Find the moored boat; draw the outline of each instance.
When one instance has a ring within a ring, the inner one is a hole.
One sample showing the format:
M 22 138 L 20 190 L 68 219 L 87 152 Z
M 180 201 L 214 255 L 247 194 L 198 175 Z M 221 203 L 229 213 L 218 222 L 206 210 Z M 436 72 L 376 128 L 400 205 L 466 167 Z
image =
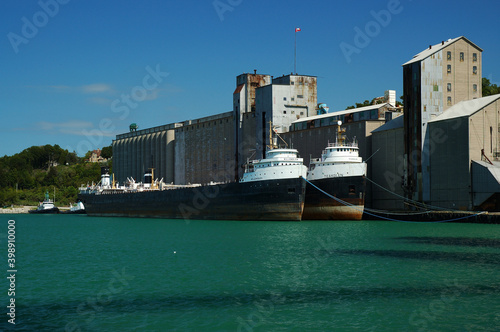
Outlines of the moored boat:
M 45 198 L 43 202 L 39 203 L 37 209 L 27 211 L 32 214 L 55 214 L 59 213 L 59 209 L 55 206 L 53 201 L 49 198 L 49 194 L 46 190 L 45 197 Z
M 178 219 L 258 220 L 301 221 L 303 212 L 306 184 L 307 168 L 295 149 L 280 149 L 272 147 L 266 152 L 266 158 L 249 162 L 242 178 L 237 182 L 182 185 L 170 185 L 154 179 L 153 172 L 147 174 L 144 183 L 138 183 L 129 178 L 126 186 L 112 185 L 108 173 L 103 172 L 101 183 L 97 186 L 82 187 L 78 198 L 85 204 L 86 211 L 89 216 L 155 217 L 159 218 Z
M 86 213 L 84 205 L 81 201 L 76 202 L 78 203 L 72 204 L 71 204 L 69 209 L 65 211 L 61 211 L 62 214 L 84 214 Z
M 359 148 L 357 142 L 347 143 L 342 134 L 345 130 L 341 127 L 341 123 L 339 120 L 337 139 L 335 143 L 328 143 L 320 158 L 311 160 L 307 177 L 308 182 L 306 192 L 306 196 L 303 217 L 304 220 L 361 220 L 364 208 L 365 184 L 365 179 L 367 167 L 366 163 L 359 156 Z

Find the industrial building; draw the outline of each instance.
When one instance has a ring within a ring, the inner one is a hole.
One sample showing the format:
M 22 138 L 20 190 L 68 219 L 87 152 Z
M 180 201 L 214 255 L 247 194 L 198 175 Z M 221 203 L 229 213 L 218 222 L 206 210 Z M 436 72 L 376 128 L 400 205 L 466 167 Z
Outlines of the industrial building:
M 430 177 L 430 204 L 446 208 L 465 210 L 481 210 L 498 211 L 500 207 L 500 201 L 498 195 L 500 191 L 500 164 L 498 160 L 499 152 L 500 94 L 464 101 L 451 107 L 445 112 L 429 122 L 430 139 L 429 143 Z
M 414 56 L 411 60 L 403 64 L 403 98 L 406 116 L 404 125 L 405 137 L 405 158 L 407 166 L 404 185 L 408 198 L 424 202 L 428 202 L 430 198 L 430 161 L 428 157 L 429 141 L 428 122 L 435 118 L 460 101 L 482 97 L 482 49 L 463 36 L 432 45 Z
M 403 65 L 403 98 L 405 110 L 395 107 L 395 90 L 387 90 L 384 97 L 374 98 L 377 104 L 353 109 L 329 112 L 326 104 L 318 104 L 316 76 L 291 74 L 278 77 L 256 73 L 244 73 L 236 77 L 232 111 L 209 116 L 118 135 L 113 143 L 115 179 L 122 182 L 129 176 L 139 180 L 149 167 L 155 168 L 155 176 L 167 183 L 182 184 L 237 181 L 243 175 L 245 163 L 250 159 L 261 159 L 269 142 L 269 126 L 279 133 L 288 146 L 297 149 L 307 166 L 311 158 L 317 158 L 329 142 L 333 142 L 337 135 L 337 122 L 342 121 L 347 140 L 356 140 L 360 149 L 360 155 L 368 164 L 365 206 L 378 209 L 401 210 L 411 208 L 410 200 L 456 209 L 500 209 L 500 188 L 499 137 L 500 117 L 499 96 L 482 97 L 481 77 L 482 50 L 463 36 L 431 46 Z

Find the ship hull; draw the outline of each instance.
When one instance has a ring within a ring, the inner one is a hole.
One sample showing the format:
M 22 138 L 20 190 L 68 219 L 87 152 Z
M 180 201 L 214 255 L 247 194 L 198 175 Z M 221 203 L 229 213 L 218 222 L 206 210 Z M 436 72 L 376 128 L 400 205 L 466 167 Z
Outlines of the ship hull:
M 306 180 L 302 178 L 271 180 L 241 183 L 231 183 L 165 190 L 149 191 L 132 193 L 98 194 L 80 193 L 79 198 L 85 205 L 87 216 L 150 217 L 172 219 L 191 219 L 202 220 L 206 219 L 223 220 L 266 220 L 289 221 L 301 221 L 304 207 Z
M 59 214 L 60 212 L 60 210 L 56 207 L 48 209 L 43 209 L 29 210 L 28 212 L 31 214 Z
M 303 216 L 303 220 L 361 220 L 364 208 L 365 180 L 363 176 L 351 176 L 347 177 L 336 177 L 313 180 L 308 183 L 306 189 L 306 195 Z M 330 195 L 334 196 L 345 203 L 340 202 L 330 197 L 316 188 L 315 186 L 319 188 Z

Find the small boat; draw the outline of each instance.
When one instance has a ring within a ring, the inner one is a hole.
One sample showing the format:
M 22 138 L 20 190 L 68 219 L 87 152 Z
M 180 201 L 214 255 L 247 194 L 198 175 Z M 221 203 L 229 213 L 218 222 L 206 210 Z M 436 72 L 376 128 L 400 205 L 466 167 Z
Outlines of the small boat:
M 70 205 L 70 209 L 65 211 L 61 211 L 62 214 L 86 214 L 85 208 L 83 203 L 80 201 L 76 202 L 78 203 L 72 204 Z
M 32 214 L 57 214 L 60 212 L 58 208 L 54 205 L 54 201 L 50 200 L 48 191 L 46 191 L 44 201 L 42 202 L 38 205 L 37 209 L 33 210 L 29 210 L 28 212 Z

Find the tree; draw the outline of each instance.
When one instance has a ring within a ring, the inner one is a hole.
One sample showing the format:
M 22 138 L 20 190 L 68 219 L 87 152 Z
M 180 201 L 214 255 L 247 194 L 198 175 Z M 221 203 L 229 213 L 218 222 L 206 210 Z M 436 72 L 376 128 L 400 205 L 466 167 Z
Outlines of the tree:
M 482 80 L 482 96 L 488 96 L 498 94 L 500 93 L 500 86 L 499 88 L 496 84 L 492 84 L 489 79 L 483 77 Z
M 101 153 L 101 157 L 106 158 L 104 159 L 109 159 L 111 158 L 113 153 L 112 152 L 112 145 L 105 147 L 102 148 Z

